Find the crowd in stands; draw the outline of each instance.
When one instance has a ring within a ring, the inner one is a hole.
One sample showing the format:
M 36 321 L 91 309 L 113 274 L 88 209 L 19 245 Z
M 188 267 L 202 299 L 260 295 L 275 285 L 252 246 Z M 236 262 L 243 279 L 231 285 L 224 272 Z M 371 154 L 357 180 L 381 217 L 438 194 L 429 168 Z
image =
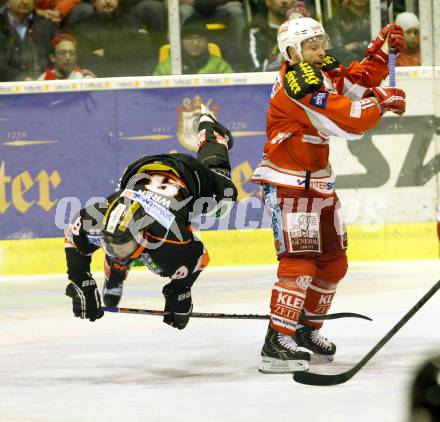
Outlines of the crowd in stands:
M 168 0 L 0 0 L 0 81 L 15 81 L 123 76 L 166 75 L 171 74 L 170 50 L 167 37 L 168 29 Z M 347 65 L 353 60 L 362 60 L 366 48 L 371 38 L 369 0 L 332 0 L 332 11 L 325 10 L 329 2 L 322 2 L 323 17 L 316 15 L 315 0 L 179 0 L 182 49 L 182 74 L 274 71 L 279 69 L 281 60 L 276 41 L 277 30 L 285 19 L 306 16 L 321 19 L 330 37 L 332 53 L 342 63 Z M 403 27 L 409 50 L 397 58 L 397 66 L 420 66 L 420 23 L 416 14 L 405 11 L 405 0 L 394 0 L 396 22 Z

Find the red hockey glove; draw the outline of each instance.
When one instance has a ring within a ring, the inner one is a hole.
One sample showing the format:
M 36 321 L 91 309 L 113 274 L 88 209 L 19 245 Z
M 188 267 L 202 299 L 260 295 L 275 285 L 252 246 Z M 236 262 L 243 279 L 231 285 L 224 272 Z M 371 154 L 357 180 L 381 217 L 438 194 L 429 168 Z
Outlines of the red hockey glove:
M 382 28 L 379 33 L 375 39 L 371 41 L 366 50 L 365 56 L 373 56 L 378 60 L 387 63 L 388 61 L 388 46 L 384 44 L 388 36 L 388 45 L 395 50 L 396 54 L 406 51 L 406 43 L 403 28 L 393 23 L 391 23 Z
M 380 105 L 382 114 L 387 111 L 391 111 L 400 116 L 404 114 L 406 106 L 406 97 L 405 93 L 402 89 L 398 88 L 390 87 L 377 87 L 368 89 L 365 93 L 363 98 L 370 97 L 374 96 L 378 101 Z

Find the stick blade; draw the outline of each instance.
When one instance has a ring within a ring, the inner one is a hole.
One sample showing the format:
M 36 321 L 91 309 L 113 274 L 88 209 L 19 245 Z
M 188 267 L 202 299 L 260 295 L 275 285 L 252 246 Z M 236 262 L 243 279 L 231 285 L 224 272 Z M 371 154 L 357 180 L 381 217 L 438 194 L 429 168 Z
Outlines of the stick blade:
M 307 385 L 321 386 L 325 386 L 336 385 L 344 383 L 349 380 L 352 376 L 351 371 L 346 372 L 338 374 L 330 375 L 307 372 L 303 371 L 294 373 L 293 378 L 296 382 Z

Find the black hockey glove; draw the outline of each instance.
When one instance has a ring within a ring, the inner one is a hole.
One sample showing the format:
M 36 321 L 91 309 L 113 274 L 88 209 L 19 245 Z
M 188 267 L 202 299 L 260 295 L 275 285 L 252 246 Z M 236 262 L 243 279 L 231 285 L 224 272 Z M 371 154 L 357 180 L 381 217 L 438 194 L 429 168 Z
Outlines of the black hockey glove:
M 335 57 L 328 54 L 324 57 L 324 65 L 322 68 L 323 71 L 327 71 L 328 72 L 337 68 L 339 68 L 340 64 L 340 63 Z
M 193 307 L 192 303 L 191 290 L 189 287 L 180 287 L 172 286 L 173 282 L 172 282 L 164 286 L 162 292 L 165 298 L 165 306 L 164 311 L 168 313 L 164 316 L 163 321 L 167 324 L 180 330 L 185 328 L 189 320 Z
M 291 98 L 300 99 L 311 93 L 318 91 L 323 85 L 323 74 L 317 67 L 305 62 L 301 62 L 287 69 L 284 79 L 284 87 L 287 93 Z
M 66 295 L 72 298 L 73 310 L 75 317 L 79 317 L 82 319 L 88 319 L 91 321 L 101 318 L 104 314 L 104 312 L 101 308 L 101 301 L 95 280 L 91 276 L 90 278 L 75 282 L 71 281 L 66 288 Z

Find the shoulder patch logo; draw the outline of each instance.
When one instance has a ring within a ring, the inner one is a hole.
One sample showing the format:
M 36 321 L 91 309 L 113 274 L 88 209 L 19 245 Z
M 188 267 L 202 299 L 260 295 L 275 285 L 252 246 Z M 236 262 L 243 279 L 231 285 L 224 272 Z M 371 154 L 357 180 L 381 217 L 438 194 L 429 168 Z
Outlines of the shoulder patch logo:
M 317 107 L 324 109 L 326 106 L 327 99 L 329 94 L 326 92 L 317 92 L 319 93 L 314 93 L 311 98 L 310 103 L 311 104 Z

